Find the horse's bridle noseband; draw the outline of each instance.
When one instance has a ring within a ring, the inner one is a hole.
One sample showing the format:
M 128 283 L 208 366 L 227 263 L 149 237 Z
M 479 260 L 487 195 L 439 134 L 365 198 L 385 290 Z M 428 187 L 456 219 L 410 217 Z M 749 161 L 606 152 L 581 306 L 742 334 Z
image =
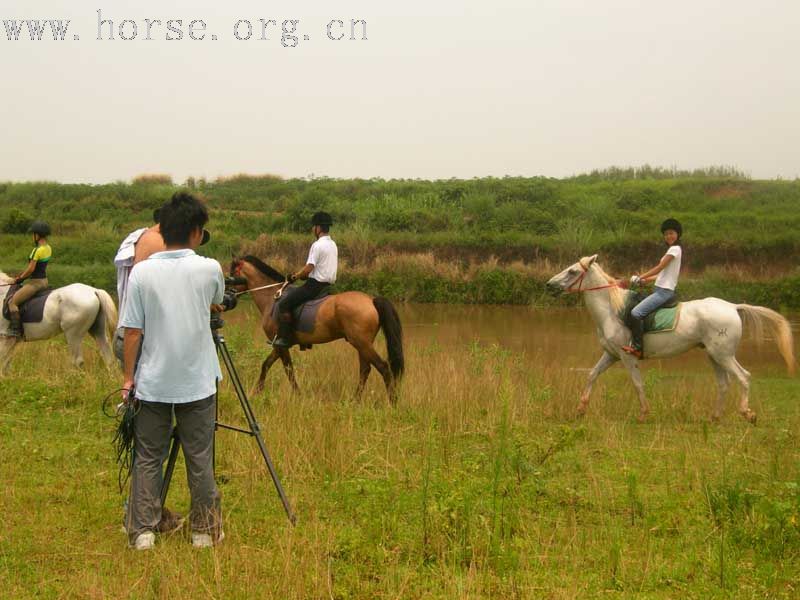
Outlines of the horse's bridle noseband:
M 607 289 L 613 287 L 617 287 L 617 283 L 610 283 L 608 284 L 584 289 L 582 285 L 589 268 L 585 266 L 580 259 L 578 263 L 583 271 L 577 280 L 572 283 L 565 291 L 568 293 L 578 293 L 598 290 Z M 574 287 L 577 285 L 577 289 Z

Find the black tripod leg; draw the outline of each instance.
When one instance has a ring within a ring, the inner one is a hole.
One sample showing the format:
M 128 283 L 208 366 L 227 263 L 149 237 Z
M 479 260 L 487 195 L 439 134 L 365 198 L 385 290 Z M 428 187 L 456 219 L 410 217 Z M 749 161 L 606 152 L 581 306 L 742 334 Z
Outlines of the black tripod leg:
M 216 431 L 218 430 L 219 418 L 219 380 L 215 381 L 216 391 L 214 400 L 215 406 L 215 413 L 214 436 L 212 442 L 212 471 L 216 480 Z
M 281 484 L 276 470 L 273 464 L 260 430 L 244 389 L 224 340 L 218 333 L 214 332 L 215 342 L 228 372 L 246 418 L 251 433 L 256 439 L 261 453 L 288 518 L 292 524 L 296 524 L 296 517 Z
M 171 444 L 166 467 L 164 474 L 161 493 L 161 503 L 162 509 L 165 505 L 166 499 L 177 459 L 178 454 L 180 447 L 178 435 L 176 426 L 174 426 L 171 438 Z

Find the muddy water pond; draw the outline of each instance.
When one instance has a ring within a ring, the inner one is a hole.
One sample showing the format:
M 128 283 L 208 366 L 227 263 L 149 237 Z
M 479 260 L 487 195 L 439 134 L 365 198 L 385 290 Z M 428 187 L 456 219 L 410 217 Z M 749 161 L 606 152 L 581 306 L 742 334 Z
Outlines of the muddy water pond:
M 444 349 L 468 349 L 472 344 L 492 345 L 528 356 L 540 367 L 563 366 L 578 369 L 587 369 L 592 367 L 601 354 L 592 318 L 584 308 L 552 308 L 542 309 L 519 306 L 501 306 L 405 303 L 396 305 L 402 320 L 407 348 L 435 346 Z M 751 371 L 784 369 L 782 358 L 769 340 L 760 347 L 746 333 L 738 353 L 739 361 Z M 704 352 L 699 349 L 671 359 L 647 361 L 645 366 L 670 369 L 711 371 Z M 227 317 L 231 323 L 252 323 L 254 342 L 263 344 L 263 336 L 258 329 L 258 314 L 252 302 L 243 302 L 239 309 Z M 789 316 L 795 336 L 795 345 L 800 335 L 800 313 Z
M 528 307 L 406 304 L 399 307 L 409 343 L 429 343 L 434 339 L 440 346 L 463 345 L 473 342 L 484 344 L 497 344 L 504 348 L 531 356 L 543 367 L 560 365 L 578 368 L 591 368 L 602 353 L 591 316 L 584 308 L 560 308 L 537 309 Z M 761 348 L 745 333 L 738 356 L 743 365 L 752 370 L 776 368 L 783 369 L 783 361 L 771 341 L 764 342 Z M 690 370 L 710 370 L 704 350 L 699 349 L 671 359 L 647 361 L 649 366 Z M 789 319 L 795 334 L 796 348 L 800 330 L 800 315 L 790 315 Z

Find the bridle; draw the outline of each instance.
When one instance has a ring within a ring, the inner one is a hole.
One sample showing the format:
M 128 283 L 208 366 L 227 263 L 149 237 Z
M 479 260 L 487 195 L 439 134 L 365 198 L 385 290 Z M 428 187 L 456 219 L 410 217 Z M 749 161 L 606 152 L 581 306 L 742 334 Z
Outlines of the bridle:
M 235 292 L 235 295 L 238 296 L 248 293 L 272 288 L 280 286 L 286 287 L 289 283 L 287 279 L 287 281 L 278 283 L 261 286 L 254 288 L 249 288 L 242 291 Z M 241 277 L 241 263 L 239 263 L 233 271 L 233 275 L 237 277 Z M 283 288 L 280 289 L 276 297 L 279 297 L 283 290 Z
M 578 279 L 573 282 L 565 291 L 568 293 L 577 293 L 600 290 L 606 289 L 614 287 L 618 287 L 618 283 L 609 283 L 604 285 L 587 288 L 583 288 L 583 282 L 587 273 L 590 269 L 584 265 L 581 259 L 578 262 L 583 272 L 581 274 Z

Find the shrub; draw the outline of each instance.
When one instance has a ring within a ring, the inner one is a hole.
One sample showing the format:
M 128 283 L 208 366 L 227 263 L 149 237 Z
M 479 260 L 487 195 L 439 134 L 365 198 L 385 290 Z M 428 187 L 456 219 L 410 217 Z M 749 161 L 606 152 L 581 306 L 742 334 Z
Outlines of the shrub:
M 2 224 L 0 227 L 4 233 L 12 234 L 17 233 L 27 233 L 33 219 L 29 214 L 17 208 L 11 208 L 2 220 Z
M 171 176 L 167 174 L 142 174 L 135 177 L 131 182 L 135 185 L 173 185 L 173 181 Z

